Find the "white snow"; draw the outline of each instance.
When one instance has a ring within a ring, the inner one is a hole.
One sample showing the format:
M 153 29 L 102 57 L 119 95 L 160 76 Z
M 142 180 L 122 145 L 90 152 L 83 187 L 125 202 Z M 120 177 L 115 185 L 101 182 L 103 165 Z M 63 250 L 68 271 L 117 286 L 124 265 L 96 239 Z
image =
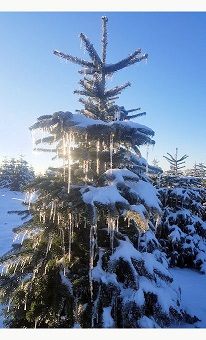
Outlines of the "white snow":
M 170 271 L 176 281 L 180 284 L 182 291 L 182 299 L 183 305 L 187 307 L 188 312 L 192 311 L 201 321 L 194 324 L 196 325 L 191 325 L 191 328 L 195 327 L 198 328 L 206 328 L 206 275 L 202 274 L 197 271 L 188 269 L 186 268 L 182 269 L 178 268 L 172 268 Z
M 78 114 L 73 114 L 68 118 L 76 125 L 78 125 L 78 127 L 85 128 L 94 125 L 103 125 L 107 126 L 120 125 L 124 126 L 126 128 L 131 128 L 136 129 L 144 133 L 145 132 L 149 132 L 147 133 L 152 134 L 154 133 L 152 129 L 144 125 L 128 120 L 123 121 L 105 122 L 100 120 L 96 120 L 77 113 Z
M 161 211 L 160 206 L 160 202 L 158 198 L 156 196 L 156 189 L 148 182 L 146 182 L 142 180 L 141 180 L 134 185 L 134 189 L 145 202 L 145 203 L 148 207 L 155 208 L 159 211 Z
M 22 205 L 23 202 L 25 198 L 25 194 L 23 193 L 13 191 L 9 191 L 9 189 L 5 188 L 4 189 L 0 189 L 0 256 L 1 256 L 10 249 L 14 238 L 14 233 L 13 235 L 12 229 L 17 226 L 22 224 L 21 216 L 19 216 L 16 214 L 8 214 L 8 211 L 25 210 L 26 210 L 26 207 Z
M 181 287 L 181 292 L 183 307 L 189 312 L 196 315 L 201 320 L 191 325 L 186 324 L 183 328 L 192 328 L 197 330 L 197 328 L 202 329 L 206 328 L 206 275 L 200 274 L 197 270 L 173 268 L 169 270 L 169 271 L 173 277 L 176 285 Z M 21 217 L 15 214 L 8 214 L 8 211 L 26 209 L 21 204 L 24 200 L 24 194 L 17 192 L 13 192 L 6 189 L 0 189 L 0 255 L 2 255 L 11 248 L 13 240 L 13 234 L 12 229 L 17 226 L 22 224 Z M 120 256 L 128 259 L 132 257 L 136 258 L 141 255 L 132 247 L 128 247 L 127 242 L 122 242 L 115 253 L 113 255 L 114 259 Z M 107 328 L 112 328 L 112 320 L 110 307 L 104 308 L 104 323 Z M 148 328 L 155 327 L 155 324 L 148 318 L 144 317 L 140 322 L 142 328 Z M 162 297 L 161 305 L 165 304 L 165 310 L 167 307 L 167 301 L 166 286 L 162 291 Z M 103 275 L 100 271 L 100 267 L 96 266 L 93 271 L 94 278 L 97 280 Z M 115 275 L 108 275 L 108 280 L 113 280 L 115 283 Z M 2 318 L 0 318 L 0 327 L 3 332 L 3 325 Z M 155 266 L 158 264 L 153 261 L 150 266 Z M 140 295 L 137 299 L 141 300 Z M 147 193 L 150 194 L 150 188 Z M 149 198 L 145 197 L 148 202 Z M 142 286 L 146 289 L 146 285 Z M 77 332 L 81 332 L 81 330 L 77 330 Z M 200 336 L 199 332 L 197 336 Z
M 108 204 L 114 204 L 117 202 L 121 202 L 128 205 L 128 201 L 121 196 L 118 191 L 118 190 L 114 184 L 114 186 L 110 185 L 111 186 L 97 187 L 89 187 L 89 191 L 84 192 L 83 194 L 83 198 L 84 202 L 88 204 L 92 204 L 92 205 L 96 202 L 107 205 Z
M 103 320 L 104 328 L 112 328 L 114 324 L 114 321 L 111 315 L 111 311 L 112 307 L 110 306 L 103 308 Z

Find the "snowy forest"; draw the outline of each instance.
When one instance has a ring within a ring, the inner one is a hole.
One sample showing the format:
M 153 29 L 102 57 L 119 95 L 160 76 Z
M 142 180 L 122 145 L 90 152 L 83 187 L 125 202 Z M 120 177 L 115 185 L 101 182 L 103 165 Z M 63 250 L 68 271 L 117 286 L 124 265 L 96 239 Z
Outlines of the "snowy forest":
M 177 147 L 164 156 L 169 163 L 170 171 L 164 171 L 155 159 L 151 165 L 142 157 L 141 146 L 154 145 L 154 130 L 138 122 L 145 113 L 137 104 L 137 108 L 131 108 L 128 103 L 116 104 L 122 91 L 131 86 L 130 82 L 108 89 L 108 79 L 117 72 L 147 59 L 148 55 L 139 48 L 114 64 L 107 62 L 108 29 L 108 17 L 102 16 L 101 56 L 85 34 L 80 32 L 79 37 L 86 50 L 89 60 L 79 58 L 63 52 L 55 50 L 54 55 L 62 60 L 79 65 L 82 78 L 79 82 L 80 88 L 73 93 L 79 96 L 82 109 L 75 112 L 61 111 L 39 116 L 30 128 L 35 151 L 52 152 L 54 159 L 62 160 L 60 168 L 49 165 L 45 174 L 37 176 L 21 155 L 19 159 L 4 160 L 0 166 L 0 187 L 25 193 L 22 210 L 9 212 L 21 216 L 22 222 L 12 230 L 16 240 L 8 251 L 0 257 L 0 301 L 5 328 L 192 328 L 199 327 L 200 318 L 182 302 L 182 293 L 172 274 L 172 268 L 190 269 L 206 276 L 206 166 L 198 161 L 192 169 L 185 169 L 186 154 L 179 156 Z

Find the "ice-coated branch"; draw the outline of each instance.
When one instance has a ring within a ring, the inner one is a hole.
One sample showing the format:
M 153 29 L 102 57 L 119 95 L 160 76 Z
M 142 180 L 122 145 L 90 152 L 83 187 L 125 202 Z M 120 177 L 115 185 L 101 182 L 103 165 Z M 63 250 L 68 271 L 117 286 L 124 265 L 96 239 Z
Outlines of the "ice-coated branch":
M 133 115 L 125 117 L 128 119 L 131 119 L 145 115 L 146 115 L 146 112 L 141 112 L 143 113 L 140 113 Z
M 86 49 L 94 64 L 100 64 L 100 66 L 102 62 L 98 54 L 93 45 L 94 44 L 91 44 L 88 38 L 84 33 L 80 33 L 80 40 L 81 38 L 84 43 L 86 48 Z
M 141 53 L 141 49 L 138 49 L 132 53 L 127 57 L 118 62 L 119 63 L 112 64 L 105 66 L 105 73 L 108 74 L 112 73 L 124 68 L 137 62 L 139 62 L 144 59 L 146 59 L 148 58 L 148 54 L 144 54 L 139 56 L 137 55 Z
M 129 113 L 142 109 L 140 107 L 135 109 L 126 110 L 127 112 L 128 113 Z
M 105 92 L 105 97 L 111 97 L 121 93 L 122 90 L 129 86 L 131 86 L 131 83 L 129 82 L 126 83 L 120 86 L 117 86 L 112 89 Z
M 107 26 L 108 18 L 105 16 L 103 16 L 102 19 L 102 61 L 105 65 L 106 59 L 106 52 L 107 42 L 108 44 L 107 39 Z
M 82 95 L 89 97 L 96 97 L 96 94 L 93 92 L 88 91 L 90 90 L 76 90 L 72 93 Z
M 68 54 L 63 54 L 65 53 L 56 50 L 55 49 L 53 53 L 63 59 L 65 59 L 77 64 L 91 68 L 93 67 L 93 63 L 86 61 L 86 60 L 75 57 L 72 56 Z

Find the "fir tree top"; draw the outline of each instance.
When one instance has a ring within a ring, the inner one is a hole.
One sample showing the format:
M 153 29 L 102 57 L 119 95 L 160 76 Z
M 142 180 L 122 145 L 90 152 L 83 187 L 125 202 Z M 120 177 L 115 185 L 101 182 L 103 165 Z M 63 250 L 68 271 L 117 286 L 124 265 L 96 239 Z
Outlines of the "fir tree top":
M 111 64 L 106 63 L 107 49 L 107 26 L 108 18 L 105 16 L 102 17 L 102 55 L 100 56 L 88 38 L 84 33 L 80 33 L 79 37 L 83 42 L 91 60 L 89 61 L 55 50 L 54 54 L 62 58 L 82 66 L 84 70 L 80 70 L 79 73 L 84 74 L 84 78 L 79 82 L 83 89 L 81 90 L 76 90 L 73 92 L 88 98 L 86 100 L 80 96 L 79 101 L 84 104 L 84 109 L 80 111 L 88 117 L 96 119 L 100 119 L 104 121 L 108 121 L 129 119 L 146 113 L 144 113 L 133 116 L 128 116 L 128 113 L 140 109 L 125 110 L 124 107 L 119 107 L 119 106 L 114 103 L 114 99 L 117 99 L 119 94 L 126 88 L 131 85 L 129 82 L 126 83 L 108 90 L 106 84 L 106 78 L 111 76 L 114 73 L 124 68 L 148 58 L 148 54 L 141 54 L 141 49 L 139 48 L 117 63 Z M 125 112 L 121 113 L 122 109 Z

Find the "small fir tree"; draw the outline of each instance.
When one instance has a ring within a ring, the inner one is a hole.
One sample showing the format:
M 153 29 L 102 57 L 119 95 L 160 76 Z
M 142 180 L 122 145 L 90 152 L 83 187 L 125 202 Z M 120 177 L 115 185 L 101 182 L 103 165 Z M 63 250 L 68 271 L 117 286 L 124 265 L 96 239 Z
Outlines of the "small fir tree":
M 12 158 L 10 160 L 6 158 L 3 161 L 0 168 L 0 187 L 6 187 L 14 191 L 21 191 L 21 189 L 33 179 L 35 175 L 34 171 L 32 167 L 29 167 L 28 163 L 25 159 L 24 161 L 23 155 L 20 155 L 18 159 Z
M 185 161 L 184 161 L 188 156 L 186 154 L 181 157 L 178 160 L 178 148 L 176 148 L 176 151 L 175 156 L 172 156 L 169 152 L 168 154 L 167 152 L 168 156 L 163 156 L 170 164 L 170 170 L 167 172 L 172 175 L 177 175 L 182 174 L 182 170 L 185 166 Z
M 139 49 L 115 64 L 106 64 L 107 30 L 107 17 L 102 17 L 102 56 L 100 57 L 85 34 L 79 34 L 92 61 L 87 61 L 55 50 L 56 55 L 82 66 L 80 73 L 85 76 L 80 82 L 84 90 L 74 91 L 85 97 L 80 99 L 84 106 L 80 113 L 60 112 L 38 118 L 37 122 L 31 127 L 38 149 L 47 151 L 45 144 L 51 145 L 56 157 L 62 159 L 62 167 L 56 170 L 51 168 L 46 176 L 36 179 L 26 187 L 28 191 L 37 190 L 37 200 L 29 207 L 34 220 L 16 229 L 18 233 L 24 235 L 24 241 L 4 256 L 2 260 L 7 271 L 3 273 L 1 288 L 2 301 L 8 304 L 5 324 L 12 328 L 26 327 L 55 328 L 145 328 L 167 327 L 172 323 L 192 320 L 181 305 L 180 291 L 173 282 L 165 256 L 155 235 L 155 229 L 161 213 L 160 202 L 146 172 L 148 162 L 141 157 L 140 146 L 146 144 L 155 144 L 152 139 L 154 132 L 148 127 L 131 121 L 129 113 L 136 110 L 128 110 L 115 104 L 114 99 L 130 83 L 107 90 L 106 78 L 115 72 L 147 58 Z M 155 171 L 156 166 L 148 166 L 148 173 Z M 39 138 L 38 131 L 46 133 L 44 137 Z
M 157 237 L 165 252 L 170 266 L 174 267 L 175 266 L 183 268 L 193 268 L 197 269 L 202 273 L 206 274 L 206 235 L 205 206 L 206 192 L 202 185 L 201 178 L 189 176 L 173 176 L 163 174 L 160 183 L 160 187 L 158 190 L 158 196 L 162 204 L 163 215 L 157 229 Z

